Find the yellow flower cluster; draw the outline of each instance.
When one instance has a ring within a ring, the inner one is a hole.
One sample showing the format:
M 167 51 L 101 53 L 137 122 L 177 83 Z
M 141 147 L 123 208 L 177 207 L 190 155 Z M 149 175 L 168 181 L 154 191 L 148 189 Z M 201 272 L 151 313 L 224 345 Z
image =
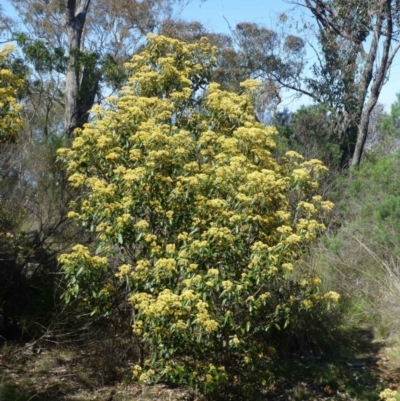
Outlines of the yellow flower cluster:
M 71 253 L 67 254 L 62 254 L 57 260 L 62 264 L 67 264 L 71 261 L 81 260 L 86 262 L 90 264 L 94 268 L 100 267 L 108 263 L 107 257 L 101 257 L 96 255 L 92 257 L 88 248 L 80 244 L 73 246 Z
M 400 399 L 400 393 L 397 391 L 389 389 L 386 389 L 380 393 L 379 396 L 383 401 L 399 401 Z
M 324 294 L 324 298 L 330 301 L 334 302 L 338 302 L 340 298 L 340 294 L 337 293 L 333 291 L 331 291 Z
M 22 111 L 22 107 L 17 101 L 18 95 L 25 83 L 24 80 L 15 75 L 10 69 L 11 57 L 15 47 L 8 45 L 0 50 L 0 142 L 14 141 L 19 134 L 23 126 L 23 122 L 20 113 Z

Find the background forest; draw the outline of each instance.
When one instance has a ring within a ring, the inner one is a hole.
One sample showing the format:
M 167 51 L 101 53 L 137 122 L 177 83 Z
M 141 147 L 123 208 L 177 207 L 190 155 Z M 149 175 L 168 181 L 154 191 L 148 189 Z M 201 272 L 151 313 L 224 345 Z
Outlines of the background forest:
M 288 12 L 276 15 L 273 27 L 247 20 L 230 26 L 230 34 L 214 32 L 200 22 L 181 19 L 180 14 L 190 0 L 10 0 L 16 13 L 0 13 L 0 400 L 276 400 L 400 400 L 400 94 L 388 110 L 378 101 L 400 47 L 400 3 L 395 0 L 287 0 Z M 283 107 L 287 95 L 309 99 L 296 110 Z

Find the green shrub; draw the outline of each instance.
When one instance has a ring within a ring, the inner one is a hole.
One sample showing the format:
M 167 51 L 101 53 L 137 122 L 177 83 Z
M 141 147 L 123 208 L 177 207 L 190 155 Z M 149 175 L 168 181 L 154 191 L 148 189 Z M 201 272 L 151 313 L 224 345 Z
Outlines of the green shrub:
M 287 152 L 280 164 L 271 156 L 276 130 L 256 122 L 249 94 L 259 84 L 253 80 L 244 83 L 245 94 L 239 95 L 221 90 L 217 84 L 204 85 L 210 75 L 216 52 L 205 39 L 191 45 L 159 36 L 150 36 L 146 48 L 127 65 L 132 74 L 129 84 L 118 99 L 110 99 L 106 107 L 93 110 L 96 119 L 82 130 L 77 130 L 72 148 L 60 150 L 60 157 L 67 162 L 70 184 L 82 191 L 82 199 L 71 206 L 70 215 L 97 235 L 97 254 L 79 244 L 61 258 L 69 283 L 66 299 L 73 297 L 90 306 L 94 313 L 105 313 L 114 306 L 116 294 L 127 290 L 134 312 L 133 330 L 149 351 L 149 357 L 135 367 L 134 374 L 140 381 L 186 383 L 207 393 L 227 383 L 247 389 L 247 393 L 261 389 L 271 377 L 271 365 L 276 353 L 270 342 L 270 332 L 301 321 L 302 317 L 336 302 L 340 296 L 333 292 L 321 293 L 319 278 L 301 277 L 292 281 L 290 273 L 303 250 L 324 227 L 320 219 L 334 206 L 317 194 L 317 177 L 327 169 L 317 160 L 305 161 L 296 152 Z M 115 284 L 115 275 L 121 280 Z
M 338 213 L 337 222 L 338 231 L 327 234 L 313 252 L 315 271 L 331 289 L 338 291 L 345 296 L 349 321 L 364 324 L 373 324 L 377 335 L 394 337 L 400 334 L 397 317 L 399 313 L 400 283 L 400 154 L 397 153 L 364 163 L 359 170 L 352 170 L 348 177 L 340 182 L 336 201 Z
M 275 115 L 273 123 L 277 128 L 281 136 L 278 141 L 281 148 L 289 148 L 298 152 L 308 159 L 316 158 L 320 160 L 333 171 L 340 169 L 340 151 L 338 138 L 335 136 L 333 115 L 325 105 L 317 104 L 318 105 L 302 106 L 296 112 L 290 113 L 286 110 Z

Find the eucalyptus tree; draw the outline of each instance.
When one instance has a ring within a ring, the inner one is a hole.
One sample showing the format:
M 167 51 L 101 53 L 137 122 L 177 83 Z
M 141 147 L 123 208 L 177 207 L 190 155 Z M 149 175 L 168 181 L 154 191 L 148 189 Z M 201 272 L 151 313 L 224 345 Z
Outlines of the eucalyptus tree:
M 342 167 L 356 166 L 360 163 L 368 131 L 371 114 L 378 101 L 383 85 L 387 82 L 389 72 L 400 46 L 400 2 L 395 0 L 288 0 L 286 1 L 304 11 L 306 16 L 303 21 L 295 17 L 293 26 L 302 27 L 293 34 L 293 30 L 286 29 L 292 22 L 286 14 L 280 15 L 273 30 L 256 23 L 240 23 L 232 31 L 236 49 L 240 54 L 239 65 L 247 70 L 254 77 L 259 77 L 280 95 L 283 88 L 290 89 L 301 95 L 306 95 L 329 108 L 336 122 L 334 126 L 335 140 L 340 146 Z M 315 51 L 315 63 L 308 69 L 311 50 Z
M 24 25 L 23 34 L 14 35 L 29 59 L 40 72 L 64 74 L 66 79 L 52 76 L 53 83 L 57 82 L 57 90 L 50 95 L 55 103 L 64 106 L 64 130 L 70 137 L 75 128 L 81 127 L 88 121 L 89 111 L 96 101 L 101 101 L 104 95 L 121 86 L 124 81 L 125 74 L 122 66 L 143 44 L 145 36 L 148 32 L 158 32 L 164 19 L 171 19 L 176 9 L 176 3 L 182 7 L 189 1 L 181 0 L 117 0 L 113 1 L 101 0 L 10 0 Z M 49 95 L 49 91 L 41 89 L 42 93 Z
M 304 80 L 305 85 L 302 90 L 316 100 L 328 104 L 337 112 L 339 125 L 338 129 L 342 153 L 342 165 L 356 166 L 360 163 L 368 133 L 369 121 L 382 89 L 387 80 L 394 59 L 400 47 L 400 2 L 396 0 L 298 0 L 290 2 L 308 11 L 315 23 L 314 27 L 317 39 L 317 62 L 313 67 L 313 76 Z M 293 89 L 299 89 L 295 82 L 291 81 L 285 83 Z

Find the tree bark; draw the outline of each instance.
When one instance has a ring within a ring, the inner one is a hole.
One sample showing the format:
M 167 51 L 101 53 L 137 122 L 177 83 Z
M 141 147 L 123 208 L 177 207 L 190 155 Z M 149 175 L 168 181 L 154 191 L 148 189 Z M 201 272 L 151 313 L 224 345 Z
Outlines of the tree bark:
M 304 7 L 310 11 L 316 22 L 321 38 L 327 37 L 328 41 L 321 43 L 323 53 L 331 56 L 332 65 L 326 62 L 326 69 L 329 73 L 331 67 L 333 73 L 340 72 L 338 82 L 345 85 L 341 108 L 344 108 L 344 117 L 342 126 L 338 130 L 340 147 L 342 155 L 342 167 L 353 167 L 360 164 L 368 132 L 370 116 L 377 102 L 393 60 L 400 48 L 400 24 L 398 16 L 400 8 L 398 0 L 375 0 L 359 2 L 355 0 L 351 1 L 305 0 L 291 0 L 291 3 Z M 349 19 L 344 18 L 340 12 L 347 2 L 348 7 L 357 5 L 357 9 L 349 9 Z M 355 60 L 338 59 L 335 54 L 346 54 L 346 51 L 351 52 Z M 292 86 L 291 89 L 297 90 L 302 93 L 307 93 Z M 315 100 L 324 102 L 324 99 L 320 100 L 314 96 L 310 96 Z M 367 43 L 369 48 L 367 52 L 363 49 Z M 352 75 L 352 65 L 357 73 Z M 347 81 L 351 83 L 346 88 Z M 328 85 L 326 91 L 331 91 Z M 339 64 L 334 64 L 337 59 Z
M 372 111 L 376 104 L 378 99 L 377 97 L 370 97 L 364 110 L 362 115 L 361 120 L 358 126 L 358 132 L 357 139 L 351 163 L 351 167 L 358 166 L 360 164 L 364 148 L 365 143 L 368 136 L 368 132 L 370 116 Z
M 369 59 L 369 63 L 370 72 L 365 72 L 370 74 L 369 83 L 372 79 L 373 65 L 376 60 L 378 49 L 378 44 L 381 34 L 384 38 L 384 42 L 382 48 L 382 55 L 379 61 L 377 70 L 371 86 L 369 99 L 364 106 L 363 109 L 358 131 L 357 140 L 351 164 L 351 168 L 360 164 L 365 144 L 368 134 L 369 122 L 371 114 L 377 102 L 388 73 L 394 58 L 400 48 L 400 43 L 397 43 L 395 47 L 391 51 L 391 46 L 393 42 L 393 29 L 392 0 L 384 0 L 382 3 L 384 8 L 377 23 L 377 28 L 374 32 L 374 36 Z M 384 32 L 381 32 L 384 18 L 386 21 Z M 377 44 L 374 46 L 374 41 Z M 372 50 L 374 51 L 372 55 Z
M 65 113 L 64 126 L 66 134 L 71 137 L 75 128 L 81 126 L 85 122 L 81 119 L 91 107 L 86 110 L 82 110 L 80 102 L 80 93 L 82 73 L 82 69 L 79 58 L 83 33 L 87 14 L 91 0 L 68 0 L 65 15 L 65 22 L 68 41 L 69 59 L 66 75 L 65 102 Z

